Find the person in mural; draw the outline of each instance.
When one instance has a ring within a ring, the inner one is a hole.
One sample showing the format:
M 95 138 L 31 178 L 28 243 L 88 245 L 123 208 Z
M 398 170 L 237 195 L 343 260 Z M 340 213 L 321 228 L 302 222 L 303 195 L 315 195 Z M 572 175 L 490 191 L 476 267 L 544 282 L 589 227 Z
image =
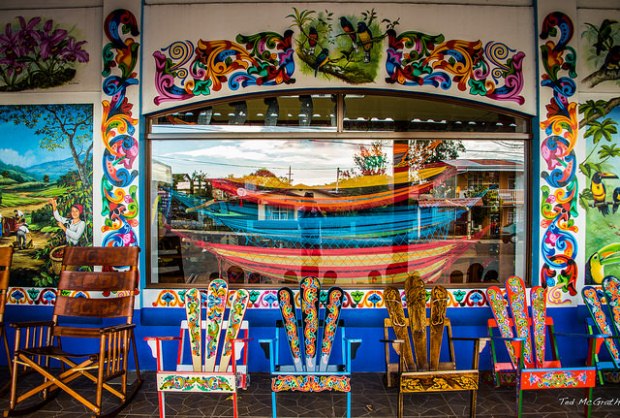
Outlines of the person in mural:
M 22 211 L 16 209 L 14 212 L 14 217 L 16 230 L 16 240 L 15 247 L 19 249 L 26 249 L 28 240 L 29 229 Z
M 67 245 L 76 246 L 85 230 L 86 224 L 82 218 L 84 210 L 83 209 L 83 205 L 77 203 L 72 205 L 70 209 L 70 214 L 71 218 L 66 218 L 60 215 L 57 208 L 57 203 L 56 199 L 50 199 L 49 202 L 52 207 L 53 215 L 59 226 L 65 233 Z

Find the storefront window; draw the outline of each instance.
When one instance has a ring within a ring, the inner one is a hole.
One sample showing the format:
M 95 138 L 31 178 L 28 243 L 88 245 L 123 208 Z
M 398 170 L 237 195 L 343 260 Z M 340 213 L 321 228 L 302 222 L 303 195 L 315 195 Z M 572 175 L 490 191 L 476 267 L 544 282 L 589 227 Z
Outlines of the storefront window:
M 511 128 L 495 128 L 495 137 L 466 130 L 460 138 L 438 132 L 423 136 L 396 134 L 370 124 L 370 112 L 377 111 L 376 119 L 391 119 L 393 132 L 415 132 L 419 129 L 398 121 L 413 120 L 411 112 L 425 104 L 409 98 L 373 97 L 384 105 L 375 107 L 371 96 L 316 95 L 284 98 L 288 101 L 298 107 L 308 106 L 308 99 L 313 102 L 312 121 L 302 124 L 301 111 L 293 122 L 278 119 L 263 132 L 267 119 L 236 125 L 249 133 L 231 138 L 223 124 L 201 123 L 184 115 L 183 123 L 173 119 L 191 112 L 194 117 L 209 108 L 215 110 L 233 104 L 220 104 L 154 118 L 149 142 L 150 162 L 151 235 L 150 283 L 156 285 L 208 283 L 213 277 L 223 277 L 233 284 L 270 285 L 295 282 L 309 274 L 343 286 L 363 286 L 402 283 L 410 272 L 416 269 L 428 283 L 470 284 L 495 283 L 515 274 L 525 277 L 527 154 L 527 124 L 521 119 L 477 109 L 459 110 L 451 104 L 437 105 L 447 121 L 465 120 L 510 121 Z M 272 104 L 282 98 L 246 100 L 243 112 L 257 112 L 256 103 Z M 390 116 L 384 111 L 392 100 L 398 109 L 408 104 L 407 111 L 396 111 Z M 355 128 L 347 122 L 347 116 L 356 116 L 358 135 L 345 134 Z M 368 106 L 349 105 L 349 100 L 368 101 Z M 206 134 L 198 138 L 187 135 L 188 129 Z M 322 134 L 308 135 L 307 128 L 312 127 Z M 423 118 L 439 119 L 427 110 Z M 251 135 L 254 128 L 261 134 Z

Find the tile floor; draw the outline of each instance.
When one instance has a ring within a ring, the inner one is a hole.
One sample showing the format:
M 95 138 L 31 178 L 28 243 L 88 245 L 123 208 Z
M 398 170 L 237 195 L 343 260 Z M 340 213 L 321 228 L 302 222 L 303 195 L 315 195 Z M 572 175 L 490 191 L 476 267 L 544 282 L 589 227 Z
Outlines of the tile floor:
M 396 417 L 397 393 L 395 389 L 385 387 L 383 373 L 357 373 L 352 377 L 352 417 Z M 278 417 L 345 417 L 346 398 L 343 393 L 283 393 L 278 395 Z M 526 392 L 524 398 L 524 417 L 548 418 L 583 417 L 583 408 L 577 404 L 584 394 L 583 390 L 548 391 Z M 405 399 L 405 417 L 452 417 L 469 416 L 469 398 L 467 393 L 453 392 L 443 394 L 425 395 L 421 394 L 407 395 Z M 166 405 L 167 417 L 232 417 L 232 402 L 224 395 L 192 394 L 168 394 Z M 248 390 L 239 392 L 239 416 L 260 418 L 271 417 L 271 397 L 268 374 L 251 374 L 251 382 Z M 482 383 L 478 396 L 477 417 L 509 417 L 515 415 L 514 390 L 510 388 L 498 389 L 487 383 Z M 144 372 L 145 382 L 131 403 L 117 416 L 130 418 L 149 417 L 158 417 L 157 396 L 154 372 Z M 61 394 L 37 412 L 25 417 L 48 417 L 79 418 L 89 416 L 84 407 L 65 394 Z M 594 396 L 596 405 L 593 409 L 592 417 L 620 417 L 620 385 L 607 385 L 595 388 Z M 6 409 L 8 402 L 8 393 L 0 394 L 0 410 Z M 6 381 L 6 373 L 0 373 L 0 380 Z

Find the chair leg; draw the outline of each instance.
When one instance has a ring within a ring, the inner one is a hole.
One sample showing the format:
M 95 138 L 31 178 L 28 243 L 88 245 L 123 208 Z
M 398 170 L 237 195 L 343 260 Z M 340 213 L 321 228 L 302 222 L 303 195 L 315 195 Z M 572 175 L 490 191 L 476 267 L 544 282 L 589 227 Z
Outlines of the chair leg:
M 351 396 L 351 391 L 350 391 L 346 393 L 347 397 L 347 409 L 346 414 L 347 412 L 347 418 L 351 418 Z
M 164 418 L 166 417 L 165 408 L 165 393 L 159 390 L 158 391 L 158 400 L 160 415 L 159 413 L 160 418 Z
M 516 407 L 517 415 L 515 415 L 519 418 L 521 418 L 522 414 L 523 392 L 517 385 L 517 403 Z
M 238 418 L 238 403 L 237 391 L 235 390 L 232 395 L 233 409 L 233 418 Z
M 473 418 L 476 416 L 476 410 L 477 394 L 477 390 L 472 390 L 470 394 L 470 417 Z
M 403 393 L 399 391 L 398 400 L 398 407 L 397 414 L 398 418 L 402 418 L 404 410 L 404 395 Z
M 7 365 L 9 372 L 9 376 L 12 376 L 12 366 L 11 357 L 9 349 L 9 345 L 7 336 L 4 324 L 0 324 L 0 337 L 2 338 L 7 360 Z
M 276 392 L 272 391 L 272 418 L 277 418 L 277 407 Z
M 591 416 L 592 409 L 593 389 L 591 386 L 589 389 L 588 387 L 586 392 L 587 396 L 587 401 L 584 410 L 584 415 L 588 418 L 592 417 Z

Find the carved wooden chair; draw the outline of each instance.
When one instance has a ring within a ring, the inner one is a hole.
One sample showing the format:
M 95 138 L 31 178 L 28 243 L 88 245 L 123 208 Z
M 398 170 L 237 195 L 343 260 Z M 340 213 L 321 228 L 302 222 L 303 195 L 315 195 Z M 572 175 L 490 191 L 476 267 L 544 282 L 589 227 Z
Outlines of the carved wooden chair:
M 232 394 L 233 416 L 238 417 L 237 389 L 246 389 L 249 382 L 248 367 L 248 322 L 243 320 L 249 299 L 249 293 L 244 289 L 237 289 L 231 299 L 228 321 L 223 319 L 229 295 L 227 283 L 221 279 L 214 279 L 209 285 L 206 295 L 206 320 L 202 320 L 201 312 L 203 303 L 203 296 L 198 289 L 190 289 L 185 295 L 186 319 L 181 322 L 180 337 L 147 337 L 146 340 L 157 363 L 157 383 L 160 417 L 165 418 L 165 396 L 166 392 L 191 393 Z M 176 366 L 174 370 L 166 370 L 164 362 L 164 346 L 166 341 L 178 341 L 177 345 Z
M 393 329 L 396 339 L 385 339 L 386 351 L 391 347 L 395 348 L 399 356 L 398 380 L 399 384 L 398 407 L 398 418 L 402 417 L 404 410 L 404 394 L 417 393 L 435 393 L 449 391 L 469 391 L 471 404 L 470 409 L 470 417 L 475 416 L 479 374 L 478 368 L 480 351 L 484 348 L 484 338 L 453 338 L 451 322 L 446 316 L 447 308 L 447 290 L 441 286 L 434 286 L 431 291 L 430 310 L 430 317 L 426 317 L 426 292 L 423 281 L 417 273 L 409 275 L 405 283 L 405 295 L 407 304 L 408 318 L 405 314 L 400 291 L 394 287 L 387 287 L 383 292 L 389 316 L 384 322 L 384 327 Z M 454 341 L 473 341 L 473 356 L 471 369 L 457 369 L 454 348 Z M 445 337 L 448 357 L 445 361 L 439 360 Z
M 516 392 L 516 416 L 522 416 L 523 391 L 528 390 L 586 388 L 585 414 L 590 417 L 592 400 L 592 390 L 596 383 L 596 368 L 591 366 L 571 367 L 563 366 L 559 356 L 554 328 L 553 319 L 546 314 L 546 289 L 539 286 L 533 287 L 530 292 L 531 308 L 531 317 L 527 304 L 524 282 L 520 277 L 512 276 L 505 282 L 507 301 L 499 287 L 494 286 L 487 288 L 487 296 L 494 318 L 488 320 L 489 334 L 491 338 L 492 356 L 495 381 L 497 387 L 506 380 L 501 375 L 510 374 L 515 376 Z M 589 358 L 593 358 L 602 340 L 596 337 L 591 339 Z M 580 335 L 570 335 L 573 340 Z
M 351 417 L 351 363 L 361 342 L 359 339 L 346 339 L 345 326 L 339 318 L 344 299 L 344 291 L 337 287 L 331 287 L 326 294 L 325 312 L 321 320 L 319 301 L 321 294 L 319 278 L 309 276 L 301 280 L 300 288 L 301 315 L 296 315 L 295 298 L 291 288 L 285 287 L 278 290 L 278 300 L 283 320 L 276 323 L 275 338 L 259 341 L 270 363 L 273 418 L 277 418 L 277 393 L 289 391 L 310 392 L 336 391 L 346 393 L 346 416 Z M 290 354 L 280 352 L 280 339 L 287 339 L 290 350 Z M 340 353 L 332 353 L 335 341 L 340 341 Z
M 607 358 L 603 358 L 597 353 L 594 358 L 594 364 L 597 369 L 600 383 L 604 384 L 606 375 L 613 381 L 618 380 L 612 376 L 620 373 L 620 280 L 613 276 L 607 276 L 604 279 L 600 290 L 592 286 L 584 286 L 582 290 L 582 294 L 584 302 L 591 316 L 587 318 L 587 327 L 589 334 L 594 336 L 603 334 L 607 336 L 604 340 L 604 345 L 608 354 Z
M 103 416 L 102 404 L 103 396 L 119 399 L 114 408 L 104 414 L 115 414 L 130 401 L 142 383 L 137 356 L 133 321 L 134 298 L 138 284 L 139 247 L 67 247 L 64 251 L 57 296 L 51 320 L 10 324 L 16 329 L 9 410 L 5 411 L 5 415 L 17 415 L 35 410 L 52 399 L 61 390 L 74 398 L 85 406 L 96 416 Z M 40 374 L 43 379 L 37 387 L 24 389 L 17 378 L 19 369 Z M 129 350 L 133 350 L 136 377 L 130 385 L 128 381 Z M 62 341 L 67 339 L 81 342 L 78 346 L 84 348 L 83 352 L 74 344 L 77 353 L 63 350 Z M 83 390 L 87 383 L 94 385 L 94 397 Z M 61 367 L 52 368 L 51 360 L 57 360 Z M 31 400 L 37 394 L 39 399 Z
M 10 376 L 12 367 L 11 362 L 11 357 L 9 349 L 9 345 L 4 322 L 4 315 L 6 303 L 10 272 L 10 268 L 12 260 L 13 247 L 8 246 L 6 247 L 0 247 L 0 339 L 2 342 L 5 352 L 9 373 Z M 8 381 L 7 384 L 0 384 L 0 393 L 1 393 L 8 388 Z

